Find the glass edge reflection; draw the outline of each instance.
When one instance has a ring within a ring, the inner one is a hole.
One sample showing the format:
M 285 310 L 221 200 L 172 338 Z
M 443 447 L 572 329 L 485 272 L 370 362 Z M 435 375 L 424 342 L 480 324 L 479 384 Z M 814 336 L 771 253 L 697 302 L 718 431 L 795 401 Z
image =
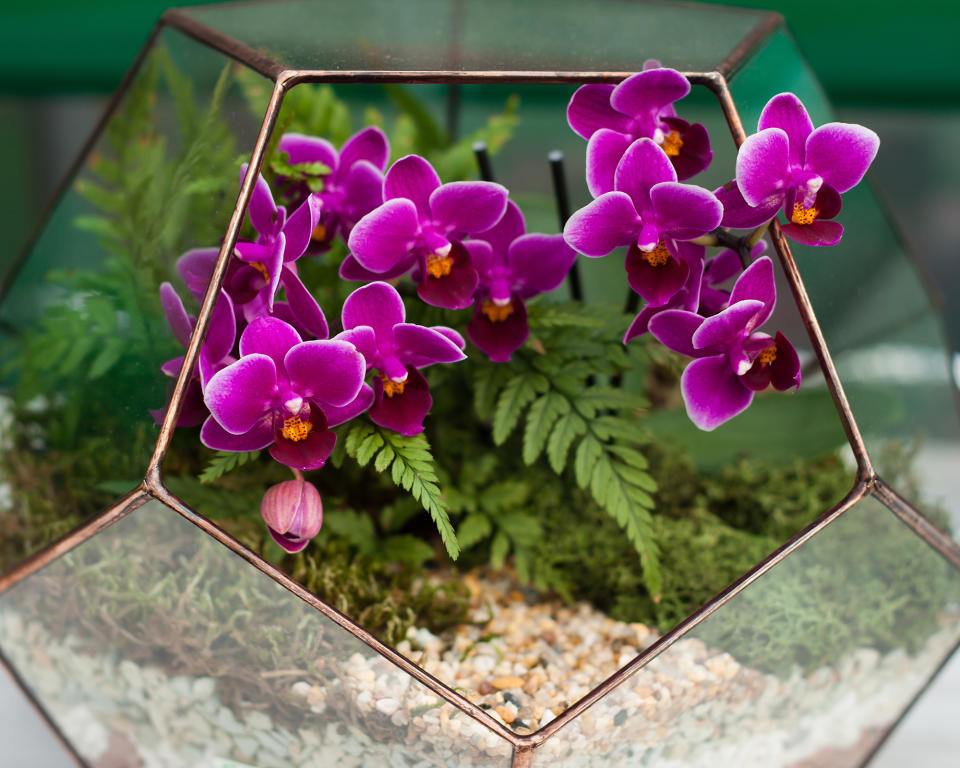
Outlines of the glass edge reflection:
M 956 568 L 960 570 L 960 545 L 949 535 L 932 522 L 929 518 L 878 477 L 876 480 L 874 496 L 902 522 Z
M 21 581 L 72 550 L 93 536 L 104 530 L 133 511 L 151 500 L 151 496 L 146 493 L 144 486 L 139 486 L 115 503 L 18 563 L 5 573 L 0 574 L 0 595 Z
M 163 21 L 158 21 L 152 29 L 147 39 L 112 95 L 92 130 L 72 164 L 44 206 L 25 244 L 0 279 L 0 305 L 15 281 L 21 269 L 27 260 L 56 206 L 73 182 L 106 126 L 115 113 L 144 60 L 154 45 L 163 28 Z
M 6 658 L 0 648 L 0 668 L 7 673 L 15 685 L 22 693 L 32 708 L 41 719 L 73 762 L 80 768 L 91 768 L 76 751 L 65 735 L 45 708 L 34 695 L 31 690 Z
M 524 738 L 514 733 L 484 710 L 456 692 L 402 654 L 383 642 L 313 594 L 299 583 L 245 546 L 205 517 L 197 513 L 166 489 L 162 486 L 149 488 L 147 492 L 154 498 L 216 540 L 234 554 L 246 561 L 280 586 L 342 628 L 356 639 L 415 679 L 434 694 L 451 704 L 478 723 L 484 726 L 511 745 L 521 744 Z

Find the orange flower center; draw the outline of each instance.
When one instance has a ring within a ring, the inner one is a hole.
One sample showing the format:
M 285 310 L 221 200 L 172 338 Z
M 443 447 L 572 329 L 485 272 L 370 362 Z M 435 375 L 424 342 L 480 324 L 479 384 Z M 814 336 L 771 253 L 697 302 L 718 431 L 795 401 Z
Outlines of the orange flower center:
M 819 213 L 818 209 L 814 208 L 804 208 L 800 202 L 794 202 L 791 218 L 791 222 L 802 225 L 809 225 L 813 223 Z
M 450 274 L 453 264 L 453 259 L 450 255 L 442 256 L 435 253 L 428 255 L 426 267 L 428 274 L 436 279 Z
M 397 395 L 403 394 L 405 387 L 406 381 L 394 381 L 386 376 L 382 376 L 384 394 L 391 398 Z
M 659 267 L 667 264 L 671 257 L 671 255 L 661 239 L 658 243 L 655 248 L 650 251 L 641 251 L 641 257 L 653 267 Z
M 281 432 L 282 437 L 293 442 L 299 442 L 307 438 L 313 428 L 313 424 L 309 421 L 303 421 L 298 415 L 285 419 Z
M 325 226 L 322 223 L 317 225 L 311 235 L 311 240 L 318 242 L 324 242 L 327 237 L 327 231 Z
M 777 358 L 777 350 L 776 345 L 772 345 L 762 350 L 758 356 L 756 361 L 762 364 L 770 364 Z
M 497 304 L 491 300 L 487 299 L 482 302 L 481 307 L 482 313 L 487 317 L 489 321 L 495 323 L 504 322 L 513 312 L 512 301 L 502 305 Z
M 667 134 L 665 135 L 661 147 L 667 156 L 672 157 L 679 155 L 683 144 L 683 140 L 677 132 L 672 130 Z
M 268 272 L 266 268 L 262 263 L 258 262 L 252 262 L 248 264 L 261 274 L 265 281 L 269 283 L 270 280 Z

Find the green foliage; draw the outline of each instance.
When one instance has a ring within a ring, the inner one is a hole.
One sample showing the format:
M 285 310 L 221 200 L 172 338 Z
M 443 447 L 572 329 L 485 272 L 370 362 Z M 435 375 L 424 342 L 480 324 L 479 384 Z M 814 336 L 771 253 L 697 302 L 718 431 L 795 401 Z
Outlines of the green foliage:
M 459 556 L 460 548 L 448 515 L 446 503 L 439 488 L 434 459 L 430 451 L 430 444 L 423 434 L 408 437 L 366 422 L 356 422 L 348 426 L 341 438 L 346 454 L 363 467 L 373 460 L 376 472 L 384 472 L 389 469 L 389 476 L 394 484 L 409 492 L 429 514 L 435 525 L 449 556 L 454 560 Z
M 198 478 L 203 483 L 210 483 L 228 473 L 257 459 L 261 451 L 243 452 L 235 452 L 217 451 Z
M 577 487 L 588 491 L 597 505 L 606 511 L 624 531 L 640 557 L 647 590 L 658 597 L 662 582 L 658 547 L 652 526 L 653 493 L 658 486 L 648 472 L 642 448 L 646 440 L 638 414 L 649 405 L 646 397 L 601 383 L 600 376 L 620 376 L 635 365 L 638 353 L 629 348 L 625 351 L 618 341 L 629 319 L 609 308 L 579 307 L 575 305 L 538 305 L 529 318 L 538 349 L 525 348 L 515 353 L 508 378 L 497 365 L 476 362 L 474 407 L 481 417 L 491 416 L 493 442 L 501 446 L 522 423 L 522 459 L 530 466 L 545 452 L 551 469 L 561 476 L 569 466 L 572 448 L 573 477 Z

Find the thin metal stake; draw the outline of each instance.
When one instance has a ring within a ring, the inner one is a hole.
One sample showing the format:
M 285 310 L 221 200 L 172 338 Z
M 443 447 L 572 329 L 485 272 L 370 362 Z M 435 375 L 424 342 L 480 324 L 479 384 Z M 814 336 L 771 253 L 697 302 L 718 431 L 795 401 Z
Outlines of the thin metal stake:
M 550 166 L 560 230 L 562 231 L 570 215 L 570 206 L 563 162 L 564 158 L 562 151 L 554 150 L 549 153 L 548 158 Z M 582 285 L 578 263 L 575 261 L 570 270 L 567 278 L 572 298 L 578 301 L 583 301 Z
M 483 141 L 478 141 L 473 144 L 473 151 L 475 155 L 480 175 L 482 180 L 491 182 L 494 181 L 494 177 L 491 163 L 486 143 Z

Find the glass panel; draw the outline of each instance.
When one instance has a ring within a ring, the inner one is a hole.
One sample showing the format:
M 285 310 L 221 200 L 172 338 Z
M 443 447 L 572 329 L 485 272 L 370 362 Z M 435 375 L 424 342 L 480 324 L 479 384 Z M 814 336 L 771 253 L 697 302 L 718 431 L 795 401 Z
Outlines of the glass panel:
M 763 11 L 617 2 L 599 4 L 588 9 L 576 0 L 558 0 L 515 3 L 508 0 L 459 1 L 421 0 L 399 4 L 386 0 L 365 0 L 329 5 L 322 14 L 307 0 L 276 3 L 248 3 L 224 7 L 209 6 L 186 11 L 194 18 L 256 50 L 263 51 L 290 69 L 399 71 L 403 70 L 636 71 L 646 58 L 656 58 L 686 72 L 712 70 L 764 16 Z
M 510 744 L 441 699 L 330 620 L 164 505 L 153 500 L 0 596 L 0 648 L 90 765 L 106 765 L 110 754 L 134 755 L 147 766 L 227 766 L 231 760 L 263 768 L 390 765 L 507 768 L 511 757 Z
M 942 323 L 892 222 L 895 217 L 883 207 L 868 183 L 845 194 L 839 219 L 847 227 L 842 242 L 831 248 L 814 248 L 790 244 L 873 462 L 883 477 L 944 527 L 960 534 L 960 475 L 940 470 L 954 462 L 960 443 L 960 419 L 957 388 L 950 374 L 949 348 Z M 747 131 L 754 131 L 761 108 L 772 95 L 788 89 L 796 92 L 808 107 L 815 126 L 834 119 L 830 106 L 786 33 L 775 36 L 734 78 L 730 87 Z
M 76 768 L 76 761 L 68 754 L 47 723 L 38 713 L 4 667 L 0 659 L 0 741 L 3 745 L 5 760 L 19 768 Z
M 161 364 L 183 354 L 164 317 L 159 296 L 160 283 L 175 277 L 174 262 L 190 243 L 216 247 L 236 199 L 240 152 L 251 146 L 259 121 L 252 118 L 234 81 L 237 65 L 175 32 L 167 32 L 154 49 L 69 190 L 63 195 L 0 304 L 0 492 L 0 571 L 139 484 L 158 433 L 150 409 L 162 409 L 170 378 L 157 374 Z
M 952 768 L 960 751 L 960 735 L 956 727 L 957 703 L 960 699 L 960 653 L 954 652 L 952 657 L 870 762 L 869 768 L 896 768 L 911 763 L 930 768 Z
M 535 766 L 730 765 L 773 768 L 803 765 L 858 766 L 960 639 L 960 574 L 877 501 L 867 497 L 723 606 L 541 747 Z

